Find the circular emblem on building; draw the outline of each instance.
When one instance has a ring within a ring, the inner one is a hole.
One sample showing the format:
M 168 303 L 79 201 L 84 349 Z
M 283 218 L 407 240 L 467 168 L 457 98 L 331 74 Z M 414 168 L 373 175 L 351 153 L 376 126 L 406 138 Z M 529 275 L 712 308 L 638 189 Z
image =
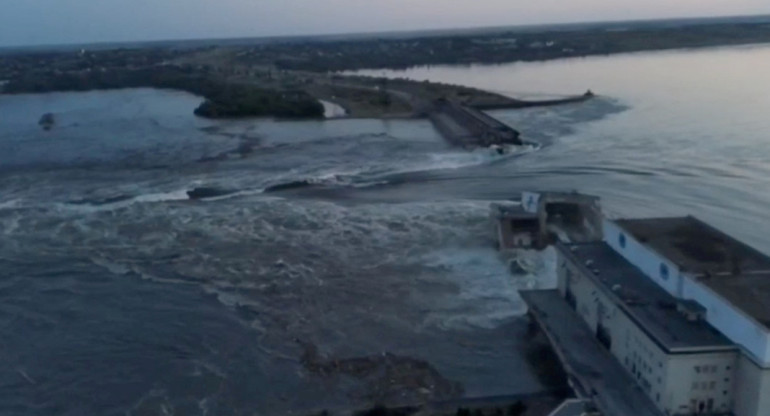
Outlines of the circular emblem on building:
M 669 278 L 669 269 L 667 265 L 665 264 L 661 264 L 660 267 L 660 275 L 663 280 L 668 280 Z

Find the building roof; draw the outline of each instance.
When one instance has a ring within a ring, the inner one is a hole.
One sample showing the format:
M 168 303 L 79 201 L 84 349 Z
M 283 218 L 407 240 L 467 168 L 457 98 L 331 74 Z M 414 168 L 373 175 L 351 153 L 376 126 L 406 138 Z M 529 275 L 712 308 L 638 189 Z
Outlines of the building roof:
M 770 272 L 757 272 L 753 273 L 745 273 L 740 275 L 718 276 L 703 276 L 699 278 L 699 282 L 717 293 L 725 299 L 768 329 L 770 329 Z
M 655 283 L 634 266 L 617 253 L 605 242 L 562 245 L 559 248 L 562 253 L 580 266 L 601 287 L 609 294 L 620 300 L 621 307 L 632 320 L 659 345 L 666 351 L 670 353 L 710 350 L 728 350 L 736 347 L 730 341 L 704 320 L 689 321 L 683 313 L 679 312 L 679 306 L 693 311 L 694 305 L 682 303 Z
M 619 226 L 631 234 L 638 240 L 679 266 L 682 271 L 695 277 L 698 281 L 718 294 L 766 327 L 770 329 L 770 257 L 694 217 L 622 220 L 616 221 Z
M 770 257 L 703 222 L 692 216 L 683 217 L 638 219 L 627 219 L 615 221 L 616 224 L 631 234 L 638 240 L 679 266 L 682 271 L 694 274 L 720 274 L 724 273 L 764 271 L 770 272 Z

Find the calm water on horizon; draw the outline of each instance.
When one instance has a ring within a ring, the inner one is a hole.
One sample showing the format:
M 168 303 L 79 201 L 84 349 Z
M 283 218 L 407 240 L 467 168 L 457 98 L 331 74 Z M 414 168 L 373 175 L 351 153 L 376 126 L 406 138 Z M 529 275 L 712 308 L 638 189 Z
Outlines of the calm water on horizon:
M 335 358 L 380 357 L 386 352 L 427 362 L 444 379 L 461 383 L 467 396 L 527 393 L 544 389 L 527 363 L 524 309 L 516 290 L 540 285 L 548 260 L 534 275 L 512 278 L 493 250 L 488 217 L 489 202 L 512 198 L 529 189 L 576 189 L 601 196 L 610 216 L 696 215 L 769 253 L 770 157 L 770 46 L 651 53 L 493 66 L 415 68 L 407 71 L 361 71 L 365 73 L 467 84 L 529 99 L 593 91 L 601 96 L 585 104 L 494 113 L 540 145 L 501 157 L 487 151 L 466 152 L 449 148 L 426 121 L 337 120 L 290 123 L 267 120 L 207 121 L 191 115 L 201 99 L 187 94 L 143 89 L 106 92 L 0 96 L 0 349 L 0 415 L 157 414 L 165 409 L 180 414 L 300 414 L 323 408 L 398 401 L 403 391 L 398 386 L 380 390 L 376 373 L 360 379 L 340 374 L 322 377 L 302 369 L 300 341 L 317 344 L 322 354 Z M 226 189 L 227 196 L 190 202 L 185 191 L 202 186 Z M 45 112 L 55 112 L 58 124 L 48 133 L 36 124 Z M 264 188 L 293 183 L 291 191 L 264 194 Z M 442 398 L 424 382 L 423 397 Z

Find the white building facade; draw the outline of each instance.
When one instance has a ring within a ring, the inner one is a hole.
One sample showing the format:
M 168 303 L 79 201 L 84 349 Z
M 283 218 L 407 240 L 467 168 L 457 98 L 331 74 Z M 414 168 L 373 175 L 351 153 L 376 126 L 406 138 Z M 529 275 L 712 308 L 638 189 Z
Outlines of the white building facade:
M 688 382 L 692 385 L 692 400 L 701 401 L 695 395 L 696 391 L 703 393 L 702 398 L 709 396 L 703 387 L 711 387 L 713 381 L 717 390 L 728 391 L 728 382 L 734 397 L 731 409 L 736 416 L 770 416 L 770 330 L 761 310 L 763 299 L 753 299 L 764 295 L 755 288 L 766 287 L 764 276 L 770 272 L 770 259 L 762 259 L 760 254 L 692 218 L 681 219 L 683 226 L 671 227 L 655 235 L 655 220 L 648 220 L 650 227 L 644 231 L 644 221 L 604 221 L 604 241 L 616 252 L 636 267 L 652 281 L 675 298 L 697 302 L 705 311 L 705 320 L 740 348 L 740 352 L 728 369 L 727 360 L 715 360 L 714 364 L 676 363 L 685 373 L 688 366 L 694 365 L 711 370 L 716 368 L 714 380 L 706 380 L 706 373 L 701 372 L 702 381 L 680 379 L 682 372 L 672 371 L 667 378 L 673 386 L 680 386 Z M 699 241 L 691 241 L 709 247 L 710 239 L 719 244 L 720 251 L 712 251 L 711 257 L 727 256 L 722 264 L 706 261 L 700 264 L 689 256 L 693 251 L 674 234 L 677 230 L 692 234 L 695 229 Z M 739 263 L 745 258 L 758 259 L 745 266 Z M 659 236 L 672 239 L 674 243 L 660 243 Z M 743 298 L 752 299 L 752 303 L 743 304 Z M 724 403 L 715 401 L 718 408 Z M 675 219 L 659 219 L 664 222 Z
M 643 321 L 624 298 L 618 285 L 605 280 L 609 273 L 614 274 L 618 281 L 645 277 L 625 275 L 625 270 L 605 266 L 603 260 L 594 260 L 595 256 L 577 251 L 572 253 L 569 246 L 559 246 L 558 285 L 559 292 L 584 320 L 600 341 L 629 372 L 662 413 L 669 415 L 728 415 L 732 413 L 736 399 L 733 380 L 736 374 L 737 354 L 734 345 L 718 337 L 701 336 L 701 330 L 682 342 L 672 342 L 655 336 L 654 331 L 645 330 Z M 675 311 L 666 315 L 673 319 L 687 320 L 684 316 L 677 316 Z M 656 293 L 655 300 L 666 293 Z M 682 322 L 688 329 L 690 324 Z

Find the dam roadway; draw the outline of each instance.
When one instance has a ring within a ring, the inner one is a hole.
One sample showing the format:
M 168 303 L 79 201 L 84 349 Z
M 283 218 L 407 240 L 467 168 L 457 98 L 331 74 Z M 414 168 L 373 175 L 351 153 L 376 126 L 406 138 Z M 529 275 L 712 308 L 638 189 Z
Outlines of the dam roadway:
M 523 145 L 520 132 L 486 113 L 481 109 L 510 109 L 569 104 L 584 102 L 594 97 L 593 93 L 588 90 L 584 95 L 555 100 L 541 101 L 526 101 L 511 99 L 501 103 L 471 105 L 448 99 L 439 99 L 425 106 L 427 115 L 435 127 L 452 146 L 467 148 L 513 145 Z
M 469 148 L 476 147 L 487 147 L 495 145 L 521 145 L 520 135 L 518 131 L 477 109 L 452 101 L 442 99 L 434 102 L 433 107 L 427 114 L 436 128 L 450 144 L 459 147 Z

